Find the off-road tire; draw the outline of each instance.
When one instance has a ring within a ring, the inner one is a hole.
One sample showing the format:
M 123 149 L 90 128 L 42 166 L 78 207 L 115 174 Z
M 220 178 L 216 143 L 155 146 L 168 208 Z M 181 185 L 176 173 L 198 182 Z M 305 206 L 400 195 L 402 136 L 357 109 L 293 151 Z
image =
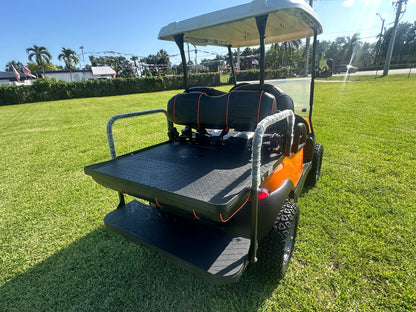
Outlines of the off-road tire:
M 259 242 L 258 255 L 258 263 L 256 264 L 261 271 L 262 274 L 266 274 L 281 279 L 284 277 L 288 268 L 293 251 L 295 243 L 297 232 L 299 217 L 300 213 L 299 208 L 295 203 L 287 201 L 283 206 L 273 225 L 272 230 Z
M 320 174 L 322 164 L 323 154 L 323 146 L 320 144 L 315 144 L 312 161 L 312 167 L 309 173 L 306 180 L 306 184 L 310 186 L 315 186 L 318 181 Z

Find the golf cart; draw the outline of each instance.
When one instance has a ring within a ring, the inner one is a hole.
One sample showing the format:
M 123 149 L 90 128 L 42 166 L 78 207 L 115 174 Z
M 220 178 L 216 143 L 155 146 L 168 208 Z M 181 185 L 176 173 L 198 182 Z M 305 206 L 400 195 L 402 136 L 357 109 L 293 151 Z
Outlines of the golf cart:
M 159 39 L 175 41 L 181 53 L 186 89 L 168 100 L 167 108 L 135 112 L 112 116 L 107 125 L 107 136 L 112 160 L 86 166 L 84 171 L 98 183 L 119 193 L 118 208 L 105 216 L 104 221 L 108 228 L 137 243 L 153 250 L 197 274 L 218 282 L 237 281 L 249 263 L 271 264 L 270 269 L 283 278 L 291 257 L 297 232 L 299 210 L 296 201 L 305 183 L 314 186 L 319 176 L 323 151 L 322 146 L 316 143 L 312 122 L 313 95 L 315 72 L 310 78 L 271 82 L 265 81 L 265 44 L 287 41 L 314 36 L 312 64 L 314 69 L 317 35 L 323 31 L 314 10 L 302 0 L 255 0 L 250 3 L 170 24 L 160 30 Z M 183 42 L 195 44 L 227 47 L 232 65 L 232 48 L 260 45 L 260 78 L 258 83 L 237 83 L 233 67 L 234 86 L 226 92 L 207 87 L 189 87 Z M 166 114 L 168 140 L 159 144 L 118 156 L 115 149 L 112 128 L 115 120 L 158 113 Z M 126 204 L 124 194 L 139 198 Z M 287 87 L 293 94 L 282 91 Z

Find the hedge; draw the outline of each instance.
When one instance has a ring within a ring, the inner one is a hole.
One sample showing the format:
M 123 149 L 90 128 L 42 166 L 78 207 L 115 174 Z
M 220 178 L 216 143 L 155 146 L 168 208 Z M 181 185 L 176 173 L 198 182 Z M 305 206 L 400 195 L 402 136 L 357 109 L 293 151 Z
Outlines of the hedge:
M 91 80 L 79 82 L 70 82 L 56 81 L 53 79 L 38 79 L 30 86 L 0 86 L 0 106 L 6 105 L 58 100 L 77 98 L 96 97 L 120 95 L 127 94 L 151 92 L 167 90 L 182 89 L 184 88 L 183 76 L 176 76 L 155 77 L 145 78 L 121 78 L 113 79 Z M 205 74 L 193 74 L 189 75 L 189 82 L 190 86 L 217 86 L 221 85 L 219 73 L 209 73 Z
M 297 73 L 293 71 L 286 67 L 282 67 L 282 68 L 275 70 L 265 70 L 265 80 L 276 79 L 280 79 L 294 76 L 299 73 Z M 248 81 L 259 80 L 259 70 L 249 70 L 245 71 L 240 71 L 236 72 L 237 80 L 238 81 Z M 232 82 L 232 78 L 230 74 L 229 83 L 231 84 Z

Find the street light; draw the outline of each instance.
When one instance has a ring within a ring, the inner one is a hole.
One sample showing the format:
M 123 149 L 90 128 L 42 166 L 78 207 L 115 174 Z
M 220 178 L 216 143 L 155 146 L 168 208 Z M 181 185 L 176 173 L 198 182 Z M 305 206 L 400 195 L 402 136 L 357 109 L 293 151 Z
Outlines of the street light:
M 380 18 L 382 22 L 381 30 L 380 31 L 380 35 L 379 35 L 381 38 L 383 30 L 385 21 L 386 14 L 384 13 L 381 15 L 378 13 L 375 14 L 378 15 Z
M 378 35 L 379 39 L 376 45 L 377 46 L 377 50 L 376 55 L 374 62 L 374 65 L 377 65 L 380 53 L 381 43 L 381 39 L 383 36 L 383 32 L 385 20 L 386 19 L 382 17 L 384 16 L 385 18 L 386 14 L 384 12 L 381 16 L 379 13 L 376 13 L 380 18 L 382 22 L 381 31 L 380 29 L 380 34 Z M 378 69 L 376 67 L 376 76 L 374 77 L 378 77 L 377 76 Z

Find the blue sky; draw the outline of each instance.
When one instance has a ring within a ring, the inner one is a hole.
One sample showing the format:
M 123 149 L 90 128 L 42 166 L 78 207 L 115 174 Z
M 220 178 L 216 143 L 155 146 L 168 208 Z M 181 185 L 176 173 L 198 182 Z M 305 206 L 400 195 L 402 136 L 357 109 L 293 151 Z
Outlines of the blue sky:
M 0 8 L 0 72 L 9 61 L 15 60 L 26 64 L 28 61 L 26 49 L 34 44 L 46 47 L 53 56 L 52 60 L 53 64 L 64 65 L 57 59 L 62 47 L 73 49 L 78 53 L 82 52 L 79 47 L 84 46 L 84 52 L 96 52 L 113 51 L 140 56 L 154 54 L 161 49 L 165 49 L 170 55 L 179 54 L 175 44 L 158 40 L 157 36 L 161 27 L 171 22 L 188 18 L 213 11 L 249 2 L 249 0 L 181 0 L 177 1 L 167 0 L 148 1 L 136 0 L 73 0 L 69 1 L 55 0 L 20 0 L 16 1 L 2 0 Z M 352 36 L 355 32 L 359 32 L 364 41 L 374 41 L 381 28 L 381 19 L 376 13 L 382 14 L 386 20 L 386 27 L 391 27 L 394 21 L 395 13 L 391 0 L 315 0 L 313 5 L 320 18 L 324 31 L 321 40 L 332 40 L 339 36 Z M 407 10 L 402 20 L 412 22 L 416 21 L 416 0 L 408 0 Z M 203 51 L 218 52 L 216 47 L 201 47 Z M 198 59 L 212 56 L 208 54 L 198 53 Z M 179 57 L 171 58 L 174 63 L 179 62 Z

